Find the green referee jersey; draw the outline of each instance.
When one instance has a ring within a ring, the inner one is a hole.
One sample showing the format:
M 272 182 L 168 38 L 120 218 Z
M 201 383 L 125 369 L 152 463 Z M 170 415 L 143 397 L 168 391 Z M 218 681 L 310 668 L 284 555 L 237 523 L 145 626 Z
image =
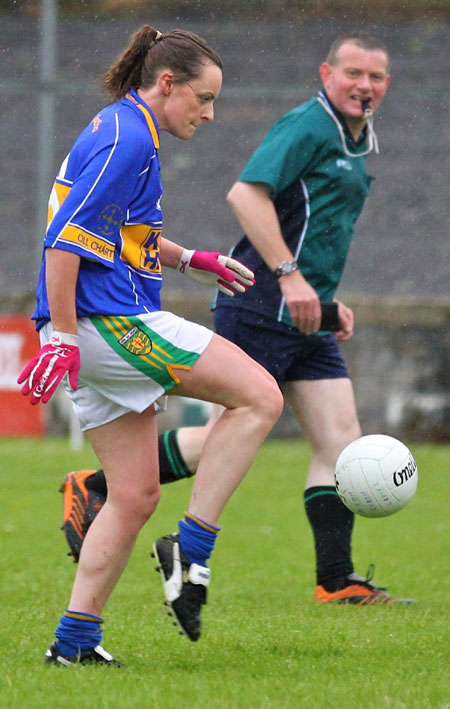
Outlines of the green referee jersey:
M 264 183 L 270 186 L 272 198 L 280 223 L 283 236 L 295 257 L 303 275 L 324 302 L 331 301 L 341 279 L 353 233 L 353 228 L 368 195 L 371 178 L 367 175 L 365 157 L 351 157 L 346 154 L 336 123 L 317 99 L 313 98 L 285 115 L 273 126 L 251 158 L 238 179 L 250 183 Z M 233 250 L 232 255 L 243 262 L 255 272 L 256 284 L 246 293 L 233 299 L 218 297 L 217 306 L 241 307 L 291 325 L 291 320 L 280 291 L 278 282 L 248 239 L 244 237 Z M 365 132 L 356 144 L 338 113 L 328 101 L 326 95 L 321 92 L 321 96 L 344 129 L 347 148 L 350 153 L 364 152 L 366 145 Z

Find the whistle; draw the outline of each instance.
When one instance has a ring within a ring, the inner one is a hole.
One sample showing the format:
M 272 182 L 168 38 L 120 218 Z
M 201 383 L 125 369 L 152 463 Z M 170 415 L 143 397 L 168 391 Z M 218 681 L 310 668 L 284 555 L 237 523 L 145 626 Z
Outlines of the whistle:
M 372 116 L 372 111 L 370 107 L 370 99 L 365 98 L 367 99 L 361 99 L 362 109 L 364 118 L 368 118 Z

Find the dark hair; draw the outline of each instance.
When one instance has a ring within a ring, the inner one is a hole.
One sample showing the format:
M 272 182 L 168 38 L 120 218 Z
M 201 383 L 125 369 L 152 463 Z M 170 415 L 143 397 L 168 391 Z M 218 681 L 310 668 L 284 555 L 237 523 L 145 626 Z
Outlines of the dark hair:
M 155 83 L 157 72 L 164 68 L 170 69 L 176 76 L 176 81 L 183 83 L 200 76 L 202 66 L 211 63 L 222 69 L 222 63 L 218 54 L 200 37 L 192 32 L 176 29 L 164 34 L 147 25 L 145 25 L 132 35 L 128 46 L 121 54 L 117 60 L 102 77 L 102 86 L 115 102 L 124 96 L 130 89 L 147 88 Z
M 386 54 L 388 70 L 390 65 L 390 60 L 389 53 L 386 47 L 373 36 L 369 33 L 365 31 L 356 31 L 351 33 L 339 36 L 332 44 L 329 50 L 326 61 L 331 65 L 335 65 L 337 62 L 337 54 L 340 48 L 345 44 L 353 44 L 367 51 L 381 50 Z

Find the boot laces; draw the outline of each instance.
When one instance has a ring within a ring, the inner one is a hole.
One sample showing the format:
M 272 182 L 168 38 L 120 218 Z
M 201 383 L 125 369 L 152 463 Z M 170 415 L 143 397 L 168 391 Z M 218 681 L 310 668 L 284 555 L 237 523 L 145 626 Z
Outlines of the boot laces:
M 365 586 L 371 590 L 382 591 L 387 591 L 386 587 L 379 587 L 372 583 L 373 578 L 375 573 L 375 564 L 370 563 L 367 570 L 365 577 L 362 577 L 355 573 L 350 574 L 348 577 L 351 580 L 357 583 Z

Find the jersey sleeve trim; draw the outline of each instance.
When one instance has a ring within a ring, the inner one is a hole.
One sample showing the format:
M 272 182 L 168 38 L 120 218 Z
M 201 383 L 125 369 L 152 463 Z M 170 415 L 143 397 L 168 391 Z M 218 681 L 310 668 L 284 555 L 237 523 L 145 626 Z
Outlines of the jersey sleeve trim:
M 100 238 L 96 235 L 90 233 L 84 229 L 75 225 L 68 225 L 65 229 L 63 234 L 58 240 L 58 244 L 66 244 L 69 246 L 76 246 L 77 251 L 80 249 L 85 252 L 85 256 L 97 259 L 112 265 L 114 261 L 115 245 L 108 241 Z
M 47 227 L 48 227 L 56 213 L 58 212 L 62 204 L 69 193 L 71 189 L 71 184 L 62 184 L 57 181 L 55 181 L 50 197 L 48 205 L 47 220 Z

